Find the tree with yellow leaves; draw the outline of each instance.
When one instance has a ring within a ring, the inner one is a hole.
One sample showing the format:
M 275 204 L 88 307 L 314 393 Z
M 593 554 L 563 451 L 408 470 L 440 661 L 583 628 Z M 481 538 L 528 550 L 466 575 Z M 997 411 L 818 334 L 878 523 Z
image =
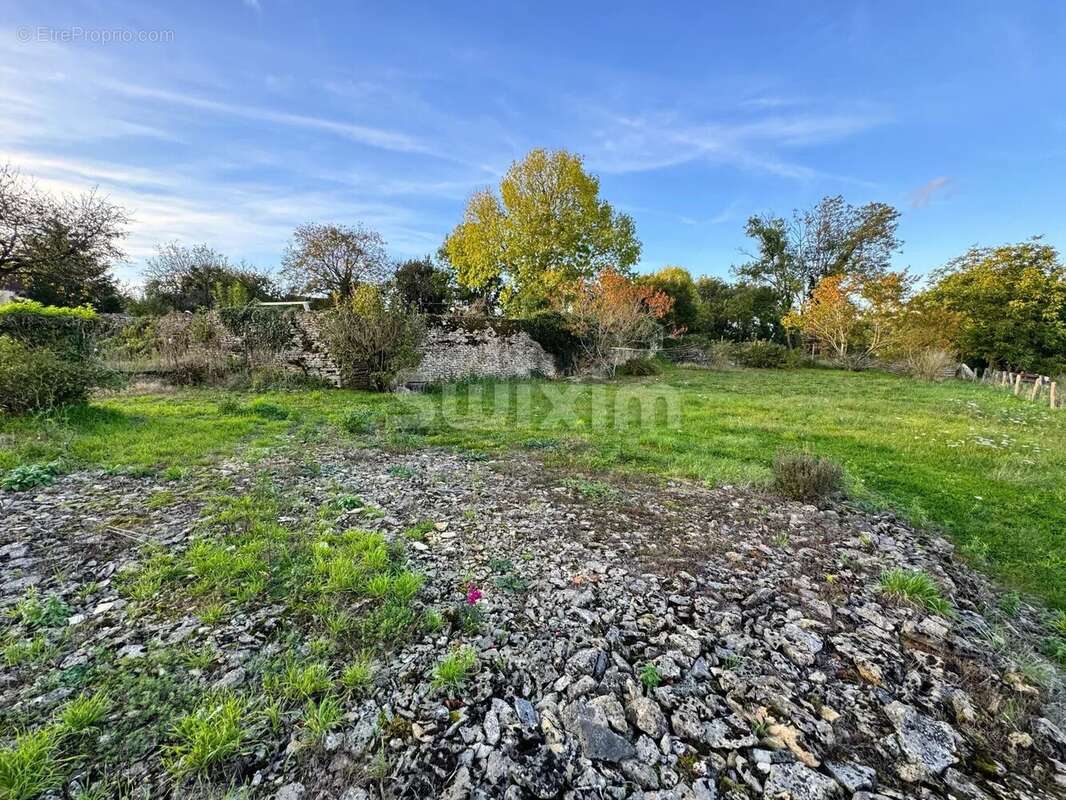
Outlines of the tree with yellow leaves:
M 609 203 L 599 197 L 599 180 L 585 171 L 580 157 L 565 151 L 532 150 L 522 161 L 513 163 L 501 182 L 499 196 L 487 189 L 477 192 L 470 198 L 462 221 L 446 239 L 443 250 L 456 271 L 459 284 L 471 290 L 498 291 L 506 312 L 519 317 L 547 308 L 560 288 L 581 278 L 590 278 L 609 266 L 626 274 L 639 258 L 641 248 L 630 216 L 615 212 Z

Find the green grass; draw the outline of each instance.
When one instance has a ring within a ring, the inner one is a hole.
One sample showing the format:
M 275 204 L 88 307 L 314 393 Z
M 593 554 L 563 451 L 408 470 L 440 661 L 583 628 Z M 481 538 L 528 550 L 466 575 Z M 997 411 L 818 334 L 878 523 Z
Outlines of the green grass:
M 422 423 L 399 430 L 390 423 L 377 426 L 371 435 L 382 444 L 454 446 L 472 454 L 551 441 L 541 452 L 550 464 L 591 473 L 630 471 L 724 483 L 769 483 L 774 453 L 803 450 L 842 464 L 851 496 L 874 507 L 896 509 L 914 523 L 940 527 L 961 546 L 972 561 L 1018 589 L 1066 610 L 1066 415 L 986 387 L 958 382 L 935 384 L 879 373 L 853 373 L 830 370 L 737 370 L 717 372 L 670 368 L 660 377 L 622 379 L 608 386 L 531 382 L 466 387 L 471 394 L 442 392 L 398 398 L 351 391 L 325 390 L 249 395 L 197 389 L 157 395 L 113 396 L 45 417 L 0 419 L 0 469 L 59 460 L 69 469 L 86 465 L 172 473 L 249 448 L 249 452 L 270 448 L 305 429 L 332 426 L 340 436 L 343 421 L 357 409 L 386 421 L 412 409 L 423 413 Z M 595 409 L 652 400 L 661 387 L 673 394 L 681 417 L 656 425 L 619 425 L 635 417 Z M 559 415 L 559 397 L 573 399 L 576 415 Z M 245 411 L 255 401 L 266 414 Z
M 880 588 L 883 594 L 944 616 L 951 616 L 953 612 L 952 606 L 942 595 L 939 587 L 929 575 L 921 571 L 915 570 L 896 569 L 884 573 L 880 580 Z
M 192 712 L 183 717 L 175 724 L 172 743 L 166 747 L 166 764 L 169 771 L 178 778 L 183 778 L 192 774 L 201 773 L 241 753 L 251 734 L 249 723 L 249 713 L 246 699 L 239 695 L 225 693 L 208 697 Z
M 0 749 L 0 796 L 6 800 L 29 800 L 47 791 L 59 788 L 64 783 L 66 760 L 60 754 L 62 732 L 53 725 L 34 731 L 18 735 L 10 746 Z
M 68 702 L 60 711 L 58 721 L 65 730 L 74 733 L 82 733 L 94 727 L 106 717 L 110 707 L 109 697 L 101 691 L 91 695 L 84 694 Z
M 477 654 L 471 647 L 462 647 L 450 653 L 441 660 L 433 672 L 432 684 L 435 688 L 456 691 L 463 685 L 477 664 Z

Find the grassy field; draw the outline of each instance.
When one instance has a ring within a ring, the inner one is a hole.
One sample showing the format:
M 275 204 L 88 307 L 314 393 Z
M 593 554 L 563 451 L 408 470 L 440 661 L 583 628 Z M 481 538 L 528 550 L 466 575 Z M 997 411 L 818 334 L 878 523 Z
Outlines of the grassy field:
M 931 384 L 885 374 L 822 370 L 714 372 L 673 368 L 661 377 L 621 380 L 611 386 L 537 382 L 452 388 L 433 394 L 387 396 L 332 390 L 244 395 L 208 390 L 110 397 L 45 417 L 0 420 L 0 471 L 22 464 L 60 460 L 65 468 L 91 464 L 117 470 L 174 473 L 239 451 L 248 455 L 294 437 L 312 440 L 339 435 L 399 446 L 445 445 L 480 451 L 511 447 L 536 449 L 557 465 L 588 471 L 633 471 L 726 483 L 764 482 L 775 451 L 800 448 L 838 460 L 846 468 L 852 496 L 875 507 L 897 509 L 913 522 L 943 528 L 975 563 L 1013 586 L 1066 609 L 1066 416 L 989 388 L 958 382 Z M 633 406 L 646 410 L 639 422 Z

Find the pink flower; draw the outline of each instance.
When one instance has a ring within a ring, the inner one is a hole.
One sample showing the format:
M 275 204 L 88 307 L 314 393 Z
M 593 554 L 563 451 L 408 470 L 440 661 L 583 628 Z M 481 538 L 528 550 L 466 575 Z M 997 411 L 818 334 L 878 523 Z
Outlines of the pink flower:
M 467 590 L 466 599 L 467 603 L 474 606 L 483 596 L 483 592 L 474 583 L 470 583 Z

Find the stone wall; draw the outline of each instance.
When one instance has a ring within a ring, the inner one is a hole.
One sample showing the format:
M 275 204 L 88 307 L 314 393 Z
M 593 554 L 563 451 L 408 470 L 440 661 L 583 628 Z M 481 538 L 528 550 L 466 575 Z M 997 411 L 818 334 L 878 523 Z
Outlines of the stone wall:
M 446 324 L 442 327 L 433 326 L 429 328 L 422 364 L 404 379 L 411 386 L 468 378 L 525 378 L 535 376 L 554 377 L 558 374 L 554 359 L 524 331 L 497 329 L 490 325 L 472 330 Z
M 553 358 L 525 332 L 505 321 L 438 319 L 433 320 L 428 330 L 422 363 L 400 381 L 412 387 L 465 378 L 522 378 L 534 376 L 556 377 L 558 372 Z M 341 370 L 329 353 L 320 332 L 321 312 L 289 311 L 285 317 L 291 321 L 292 336 L 283 347 L 266 350 L 253 347 L 211 314 L 221 335 L 207 345 L 187 344 L 179 336 L 193 320 L 192 315 L 171 315 L 165 318 L 170 340 L 177 344 L 162 361 L 178 367 L 184 359 L 198 362 L 236 360 L 248 366 L 278 368 L 327 381 L 335 386 L 341 386 Z

